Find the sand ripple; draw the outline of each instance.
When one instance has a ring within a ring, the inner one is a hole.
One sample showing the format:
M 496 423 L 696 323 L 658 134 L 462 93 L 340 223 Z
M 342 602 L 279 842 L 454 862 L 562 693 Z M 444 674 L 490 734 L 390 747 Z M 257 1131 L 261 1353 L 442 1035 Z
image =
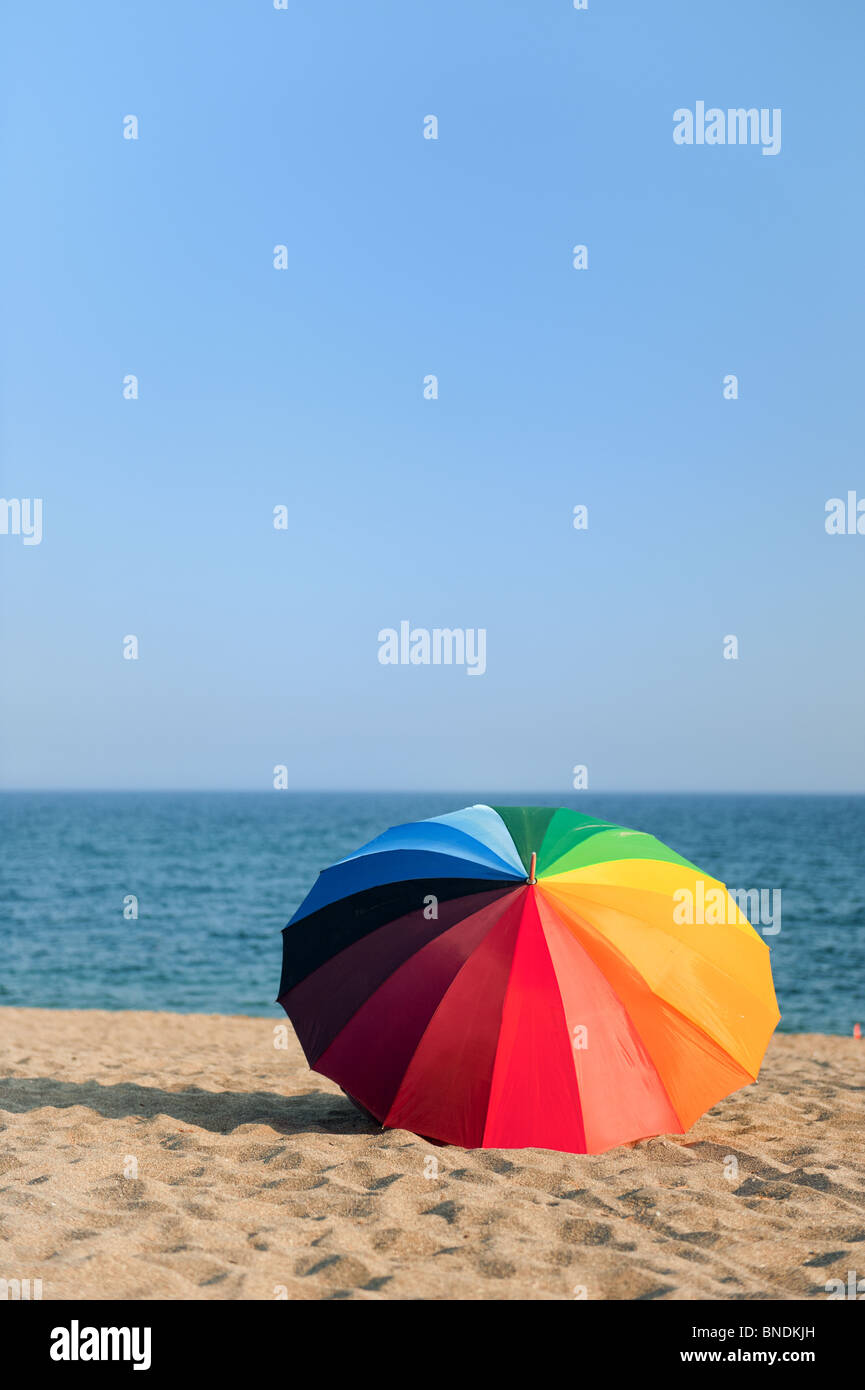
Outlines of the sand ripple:
M 865 1160 L 862 1153 L 865 1042 L 813 1034 L 775 1038 L 759 1082 L 717 1106 L 686 1135 L 653 1140 L 593 1158 L 531 1150 L 475 1151 L 434 1147 L 405 1132 L 375 1130 L 330 1083 L 308 1071 L 297 1043 L 277 1051 L 269 1020 L 215 1016 L 0 1009 L 3 1078 L 0 1089 L 0 1278 L 42 1279 L 44 1299 L 329 1299 L 569 1299 L 577 1297 L 626 1299 L 825 1299 L 825 1282 L 855 1268 L 865 1278 Z

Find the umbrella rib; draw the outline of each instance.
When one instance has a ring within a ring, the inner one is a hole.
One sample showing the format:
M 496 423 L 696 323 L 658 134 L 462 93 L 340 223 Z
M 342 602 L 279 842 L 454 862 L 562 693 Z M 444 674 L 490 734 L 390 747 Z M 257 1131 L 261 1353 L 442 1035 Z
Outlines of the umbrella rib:
M 728 980 L 733 982 L 753 999 L 760 1007 L 765 1007 L 764 1001 L 737 977 L 732 975 L 718 963 L 691 944 L 682 941 L 663 926 L 652 924 L 651 930 L 660 931 L 672 943 L 673 949 L 677 946 L 692 953 L 700 959 L 709 963 Z M 590 907 L 603 907 L 610 911 L 614 911 L 622 917 L 639 925 L 646 925 L 639 917 L 619 907 L 614 907 L 610 905 L 594 903 L 592 899 L 583 899 L 580 894 L 580 905 L 579 910 L 594 929 L 607 940 L 602 928 L 590 920 L 590 913 L 584 910 L 584 903 Z M 763 946 L 768 956 L 769 948 L 755 932 L 756 943 Z M 656 890 L 645 890 L 641 889 L 636 891 L 649 893 Z M 739 927 L 737 923 L 731 924 L 718 924 Z M 657 894 L 663 898 L 666 894 Z M 670 955 L 674 954 L 671 949 Z
M 401 1079 L 382 1125 L 387 1127 L 387 1119 L 393 1108 L 403 1082 L 411 1067 L 426 1035 L 442 1009 L 457 981 L 472 959 L 472 953 L 470 953 L 453 976 L 416 1042 L 402 1075 Z M 501 1008 L 503 1013 L 504 1004 L 510 984 L 515 952 L 517 931 L 508 969 L 508 980 L 502 995 Z M 490 1094 L 492 1089 L 492 1079 L 495 1069 L 495 1062 L 499 1045 L 501 1016 L 491 1072 Z M 483 1135 L 486 1131 L 490 1093 L 487 1097 L 487 1108 L 484 1113 Z M 501 924 L 501 916 L 490 927 L 489 932 L 485 933 L 484 939 Z M 483 1147 L 483 1136 L 480 1145 Z
M 595 934 L 624 961 L 628 968 L 636 974 L 643 983 L 649 994 L 662 1003 L 727 1057 L 730 1062 L 752 1081 L 756 1081 L 756 1075 L 738 1058 L 732 1055 L 721 1041 L 713 1036 L 695 1019 L 686 1014 L 679 1007 L 668 1000 L 651 984 L 637 965 L 622 953 L 613 941 L 608 938 L 597 924 L 592 922 L 586 914 L 577 917 L 574 925 L 581 929 L 574 934 L 585 941 L 587 927 L 589 934 Z M 622 999 L 609 977 L 605 977 L 630 1018 L 627 1002 Z M 639 1034 L 656 1070 L 658 1066 L 651 1049 Z M 671 1101 L 671 1107 L 681 1122 L 678 1111 Z M 565 924 L 570 927 L 570 920 Z M 640 919 L 631 918 L 634 922 Z M 622 916 L 630 916 L 623 912 Z

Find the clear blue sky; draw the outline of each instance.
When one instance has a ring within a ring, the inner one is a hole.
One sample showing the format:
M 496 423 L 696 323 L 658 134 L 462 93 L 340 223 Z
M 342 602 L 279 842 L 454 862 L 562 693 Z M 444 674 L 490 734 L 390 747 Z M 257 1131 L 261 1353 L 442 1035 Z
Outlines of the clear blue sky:
M 827 536 L 825 501 L 864 488 L 862 294 L 865 7 L 856 2 L 591 0 L 583 13 L 568 0 L 306 0 L 124 5 L 18 4 L 6 23 L 3 66 L 2 496 L 44 498 L 43 543 L 0 535 L 0 740 L 4 787 L 268 787 L 279 763 L 295 787 L 569 789 L 573 765 L 587 764 L 590 789 L 862 790 L 865 786 L 865 536 Z M 377 633 L 404 620 L 420 625 L 487 629 L 487 671 L 379 665 Z M 782 108 L 782 150 L 674 145 L 673 110 L 705 105 Z M 122 399 L 125 374 L 140 377 L 140 400 Z M 571 268 L 575 243 L 589 246 L 589 270 Z M 139 636 L 140 660 L 122 659 L 124 635 Z M 722 659 L 724 635 L 738 635 L 740 660 Z M 725 374 L 738 374 L 740 399 L 722 399 Z M 577 503 L 589 505 L 589 531 L 571 527 Z M 439 376 L 439 400 L 422 399 L 425 374 Z M 273 530 L 272 508 L 289 505 L 288 530 Z M 121 138 L 127 114 L 139 116 L 139 141 Z M 290 269 L 273 270 L 275 244 L 289 247 Z M 438 116 L 439 140 L 422 139 L 425 115 Z

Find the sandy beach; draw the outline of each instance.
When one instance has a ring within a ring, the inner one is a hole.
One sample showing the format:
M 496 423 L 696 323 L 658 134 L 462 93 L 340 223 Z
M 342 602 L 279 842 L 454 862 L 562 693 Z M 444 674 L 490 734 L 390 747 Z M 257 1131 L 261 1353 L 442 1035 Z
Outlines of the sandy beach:
M 826 1299 L 826 1281 L 865 1265 L 865 1158 L 862 1145 L 865 1090 L 865 1041 L 818 1035 L 776 1035 L 757 1083 L 720 1103 L 688 1132 L 589 1157 L 535 1150 L 473 1151 L 434 1147 L 405 1131 L 380 1131 L 365 1120 L 330 1082 L 310 1072 L 290 1030 L 287 1050 L 275 1048 L 273 1020 L 222 1016 L 0 1008 L 0 1278 L 42 1279 L 42 1299 L 574 1299 L 746 1299 Z

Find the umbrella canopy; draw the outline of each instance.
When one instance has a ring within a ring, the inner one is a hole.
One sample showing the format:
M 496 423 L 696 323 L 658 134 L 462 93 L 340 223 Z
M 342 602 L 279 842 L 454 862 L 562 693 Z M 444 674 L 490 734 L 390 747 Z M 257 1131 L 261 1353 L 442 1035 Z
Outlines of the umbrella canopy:
M 383 1124 L 465 1147 L 537 1147 L 592 1154 L 638 1138 L 685 1130 L 717 1100 L 754 1080 L 778 1017 L 767 946 L 723 886 L 653 837 L 566 809 L 480 805 L 391 829 L 322 873 L 283 933 L 283 969 L 279 996 L 313 1069 L 332 1079 Z

